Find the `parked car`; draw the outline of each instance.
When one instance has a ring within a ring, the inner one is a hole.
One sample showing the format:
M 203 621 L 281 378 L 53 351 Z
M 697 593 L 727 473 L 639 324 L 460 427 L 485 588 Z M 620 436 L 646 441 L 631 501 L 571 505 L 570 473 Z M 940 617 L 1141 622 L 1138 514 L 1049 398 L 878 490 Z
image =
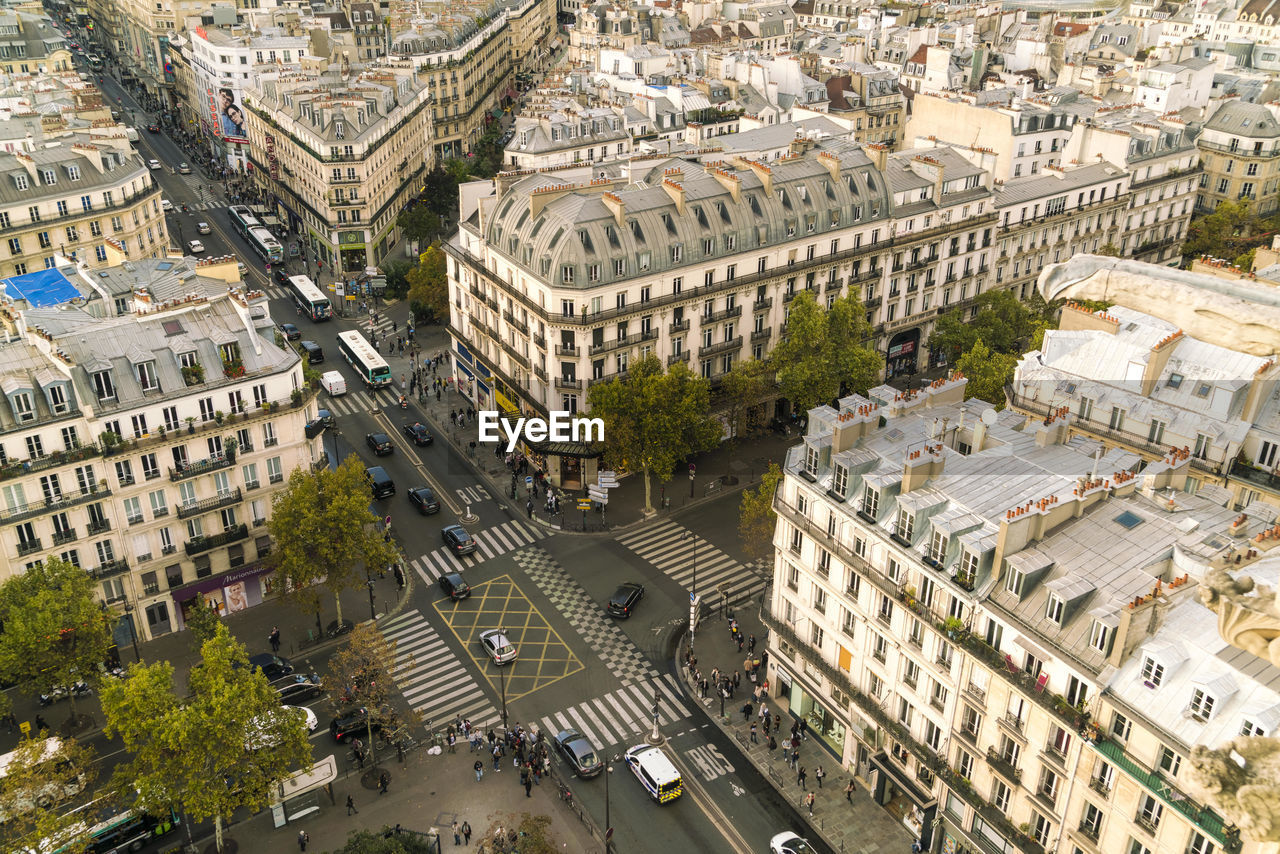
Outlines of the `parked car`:
M 442 530 L 442 538 L 445 544 L 455 556 L 461 556 L 475 552 L 477 547 L 474 538 L 460 525 L 455 524 L 446 526 Z
M 553 740 L 556 747 L 577 775 L 581 777 L 594 777 L 603 771 L 603 764 L 595 748 L 587 738 L 573 729 L 567 729 L 558 733 Z
M 416 446 L 426 446 L 433 444 L 433 438 L 428 431 L 426 427 L 419 422 L 411 424 L 405 424 L 403 428 L 404 432 Z
M 169 212 L 173 212 L 174 206 L 170 199 L 162 199 L 161 204 L 162 210 L 167 213 Z
M 297 340 L 301 338 L 301 332 L 295 324 L 288 322 L 280 323 L 280 329 L 286 339 L 290 341 Z
M 394 448 L 387 434 L 380 432 L 366 434 L 366 443 L 374 452 L 376 456 L 381 456 L 393 454 Z
M 276 691 L 282 703 L 293 704 L 311 699 L 320 694 L 322 686 L 319 676 L 315 672 L 308 674 L 293 673 L 272 681 L 271 685 Z
M 517 651 L 515 647 L 501 630 L 491 629 L 480 632 L 479 641 L 487 656 L 497 665 L 513 662 L 517 659 Z
M 188 163 L 184 162 L 180 162 L 177 170 L 179 174 L 183 174 L 186 175 L 191 174 L 191 168 Z
M 198 222 L 196 227 L 198 233 L 204 235 L 208 235 L 211 233 L 211 229 L 210 225 L 206 222 Z
M 644 585 L 633 582 L 629 582 L 619 585 L 606 604 L 606 612 L 612 616 L 625 618 L 630 616 L 634 608 L 643 597 L 644 593 Z
M 274 722 L 270 718 L 276 715 L 284 715 L 294 720 L 309 733 L 314 732 L 318 725 L 318 720 L 314 712 L 309 708 L 291 705 L 282 705 L 279 711 L 274 711 L 255 718 L 246 725 L 245 746 L 247 750 L 258 750 L 274 746 L 281 740 L 272 731 Z
M 408 498 L 411 504 L 415 506 L 422 515 L 430 515 L 440 511 L 441 505 L 431 489 L 427 487 L 419 487 L 408 490 Z
M 191 240 L 189 243 L 189 251 L 193 254 L 200 254 L 206 251 L 202 241 L 198 240 Z
M 368 713 L 364 706 L 343 712 L 333 718 L 329 726 L 330 733 L 336 742 L 344 743 L 354 738 L 365 738 L 368 731 Z M 381 723 L 375 719 L 372 724 L 372 729 L 376 732 L 381 730 Z
M 469 597 L 472 589 L 459 572 L 443 574 L 439 579 L 439 584 L 442 590 L 451 600 L 456 602 Z
M 775 835 L 770 842 L 770 854 L 816 854 L 816 850 L 806 839 L 791 831 L 787 831 Z
M 267 677 L 269 681 L 294 673 L 294 667 L 288 659 L 271 653 L 261 653 L 249 656 L 249 663 L 252 668 L 261 670 Z
M 149 169 L 154 170 L 160 170 L 162 166 L 159 160 L 153 159 L 149 159 L 148 163 Z

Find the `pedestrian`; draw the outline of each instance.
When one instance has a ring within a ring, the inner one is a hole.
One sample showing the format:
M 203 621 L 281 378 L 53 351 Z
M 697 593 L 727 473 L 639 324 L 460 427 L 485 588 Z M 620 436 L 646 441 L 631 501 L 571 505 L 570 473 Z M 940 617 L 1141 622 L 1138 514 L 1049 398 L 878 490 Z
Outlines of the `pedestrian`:
M 749 652 L 753 654 L 755 649 L 756 641 L 754 634 L 748 636 L 747 646 Z
M 807 718 L 801 717 L 798 722 L 798 729 L 799 735 L 802 740 L 807 740 L 807 731 L 808 723 Z
M 798 747 L 793 747 L 791 754 L 791 763 L 793 768 L 798 766 L 799 751 Z
M 304 852 L 307 850 L 307 846 L 309 842 L 309 834 L 304 830 L 300 830 L 298 834 L 297 841 L 301 851 Z
M 495 744 L 492 750 L 493 768 L 495 772 L 500 772 L 499 760 L 502 754 L 499 746 Z
M 822 787 L 822 783 L 825 776 L 825 772 L 820 764 L 815 770 L 814 775 L 820 790 Z
M 347 815 L 358 814 L 358 809 L 356 809 L 352 796 L 348 793 L 346 800 Z
M 460 846 L 462 843 L 460 828 L 460 826 L 456 819 L 451 823 L 451 829 L 453 833 L 455 846 Z
M 462 829 L 464 844 L 469 845 L 469 842 L 472 832 L 469 822 L 464 821 L 462 825 Z
M 274 654 L 278 653 L 280 646 L 280 630 L 274 625 L 269 635 L 269 642 Z
M 855 781 L 851 778 L 848 782 L 845 790 L 846 800 L 851 803 L 852 801 L 852 794 L 857 791 Z
M 759 716 L 763 721 L 767 721 L 769 718 L 769 712 L 766 704 L 762 703 L 759 708 Z
M 35 728 L 38 733 L 48 730 L 49 728 L 47 724 L 44 720 L 41 715 L 37 714 L 35 720 Z
M 768 748 L 771 753 L 777 749 L 777 741 L 771 734 L 768 743 Z
M 741 633 L 736 633 L 736 641 L 739 652 L 742 652 L 744 645 L 744 639 Z
M 774 724 L 773 729 L 775 733 L 779 731 L 781 724 L 781 719 L 780 714 L 774 714 Z
M 448 745 L 449 753 L 456 753 L 456 743 L 457 735 L 451 727 L 448 733 Z
M 387 793 L 390 778 L 388 773 L 385 771 L 379 776 L 379 795 Z
M 813 816 L 813 810 L 816 798 L 815 793 L 809 792 L 804 801 L 808 809 L 809 816 Z
M 479 759 L 477 759 L 473 766 L 475 773 L 477 783 L 481 781 L 484 771 L 483 762 Z
M 526 508 L 527 514 L 529 519 L 532 519 L 533 513 L 533 503 L 531 498 L 526 501 Z
M 921 854 L 922 848 L 920 845 L 918 838 L 917 840 L 913 840 L 911 847 L 912 854 Z
M 526 775 L 524 782 L 524 786 L 526 793 L 526 797 L 531 797 L 532 780 Z
M 807 770 L 802 766 L 798 768 L 797 783 L 803 790 L 807 790 L 806 782 L 807 778 Z
M 741 679 L 739 671 L 735 670 L 733 677 L 733 683 L 735 690 L 739 688 Z
M 744 720 L 744 723 L 748 722 L 751 716 L 753 709 L 752 703 L 746 703 L 742 708 L 742 712 Z

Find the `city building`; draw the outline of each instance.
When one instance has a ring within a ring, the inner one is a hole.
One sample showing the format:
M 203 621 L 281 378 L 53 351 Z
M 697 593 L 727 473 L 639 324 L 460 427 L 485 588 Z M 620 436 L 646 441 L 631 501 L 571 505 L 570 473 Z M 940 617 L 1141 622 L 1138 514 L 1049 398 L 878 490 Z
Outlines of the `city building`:
M 762 613 L 769 632 L 770 707 L 808 722 L 810 756 L 815 750 L 868 781 L 873 801 L 899 818 L 926 850 L 1066 854 L 1240 851 L 1240 840 L 1221 815 L 1189 794 L 1183 781 L 1192 748 L 1207 733 L 1225 734 L 1249 720 L 1260 730 L 1273 726 L 1266 691 L 1253 689 L 1258 659 L 1230 648 L 1201 673 L 1169 642 L 1175 635 L 1190 647 L 1201 641 L 1185 632 L 1199 627 L 1209 653 L 1224 647 L 1206 617 L 1174 626 L 1171 615 L 1195 604 L 1198 583 L 1240 548 L 1238 516 L 1213 493 L 1184 491 L 1190 456 L 1179 450 L 1155 461 L 1073 434 L 1073 416 L 1064 408 L 1033 417 L 962 398 L 967 380 L 955 374 L 910 393 L 884 386 L 810 411 L 804 442 L 789 451 L 777 495 L 774 582 Z M 1179 673 L 1157 702 L 1141 698 L 1139 675 L 1146 655 Z M 1196 721 L 1218 721 L 1206 727 L 1183 722 L 1185 708 Z
M 624 126 L 623 119 L 611 109 L 603 107 L 586 108 L 573 101 L 565 100 L 551 109 L 533 116 L 520 116 L 513 122 L 512 137 L 504 152 L 505 166 L 515 170 L 537 170 L 621 157 L 632 152 L 632 138 Z
M 318 462 L 321 440 L 305 438 L 304 425 L 316 412 L 302 379 L 302 361 L 277 333 L 263 293 L 242 291 L 234 258 L 127 260 L 115 249 L 112 267 L 96 270 L 68 265 L 6 279 L 0 409 L 0 548 L 5 578 L 50 555 L 86 568 L 99 582 L 103 601 L 123 617 L 116 641 L 143 640 L 180 629 L 192 607 L 211 606 L 223 614 L 253 606 L 277 594 L 265 558 L 272 546 L 265 525 L 271 514 L 271 497 L 294 469 Z
M 425 78 L 407 67 L 381 65 L 352 75 L 306 72 L 260 74 L 245 92 L 252 173 L 278 205 L 280 218 L 294 234 L 302 234 L 324 270 L 358 274 L 381 261 L 399 237 L 396 223 L 399 213 L 421 190 L 424 174 L 436 163 L 433 145 L 435 97 Z
M 74 71 L 70 45 L 47 15 L 17 8 L 0 9 L 0 71 L 10 76 Z
M 986 173 L 949 149 L 890 153 L 886 147 L 794 140 L 792 155 L 766 164 L 741 157 L 707 163 L 658 156 L 540 173 L 503 173 L 490 186 L 464 185 L 459 237 L 447 244 L 455 379 L 478 407 L 530 413 L 584 409 L 588 387 L 625 374 L 632 360 L 652 353 L 668 365 L 684 360 L 699 375 L 716 382 L 740 359 L 763 357 L 779 337 L 791 298 L 806 288 L 826 304 L 842 293 L 856 293 L 864 302 L 889 374 L 912 372 L 939 307 L 970 304 L 989 279 L 996 215 Z M 567 455 L 543 465 L 555 484 L 579 481 L 579 463 Z
M 6 252 L 0 267 L 5 275 L 21 275 L 55 266 L 59 255 L 73 256 L 91 269 L 109 264 L 111 241 L 117 242 L 128 259 L 163 258 L 169 247 L 159 188 L 146 164 L 122 132 L 110 138 L 80 134 L 61 138 L 51 145 L 22 151 L 0 152 L 0 231 Z
M 1201 154 L 1202 173 L 1196 207 L 1201 212 L 1212 213 L 1220 202 L 1248 200 L 1256 211 L 1264 215 L 1274 213 L 1280 206 L 1280 103 L 1256 104 L 1231 99 L 1223 102 L 1204 125 L 1196 142 Z

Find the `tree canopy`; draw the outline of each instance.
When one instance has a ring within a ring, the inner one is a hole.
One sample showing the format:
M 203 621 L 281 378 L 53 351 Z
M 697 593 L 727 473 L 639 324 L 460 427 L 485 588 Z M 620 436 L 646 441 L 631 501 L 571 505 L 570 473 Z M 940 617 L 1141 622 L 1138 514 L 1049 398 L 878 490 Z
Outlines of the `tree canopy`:
M 414 665 L 411 657 L 397 657 L 395 644 L 387 640 L 379 629 L 371 623 L 364 623 L 354 629 L 341 649 L 329 661 L 330 678 L 324 682 L 330 689 L 330 699 L 336 709 L 341 712 L 356 706 L 368 709 L 367 748 L 372 755 L 374 748 L 372 728 L 378 725 L 384 733 L 392 733 L 402 722 L 391 703 L 398 690 L 395 685 L 394 675 L 398 670 Z
M 627 377 L 591 386 L 588 392 L 590 415 L 604 420 L 605 461 L 613 467 L 642 474 L 645 486 L 645 508 L 652 512 L 650 475 L 655 473 L 662 484 L 671 479 L 676 462 L 684 458 L 715 446 L 723 433 L 720 422 L 709 415 L 709 382 L 693 374 L 684 362 L 676 362 L 664 373 L 658 357 L 651 355 L 632 364 Z
M 282 587 L 303 610 L 319 614 L 320 602 L 316 582 L 321 581 L 334 598 L 339 624 L 342 620 L 340 595 L 343 590 L 366 585 L 365 567 L 380 568 L 392 564 L 398 558 L 394 549 L 376 530 L 378 519 L 370 509 L 371 495 L 363 464 L 357 455 L 351 454 L 335 469 L 296 468 L 286 487 L 273 496 L 273 514 L 268 524 L 275 547 L 270 557 Z
M 80 822 L 80 816 L 70 816 L 63 804 L 68 792 L 91 786 L 98 774 L 91 750 L 72 739 L 58 741 L 44 737 L 22 738 L 14 750 L 15 756 L 0 779 L 0 814 L 5 817 L 0 823 L 0 851 L 45 851 L 49 840 L 61 841 L 70 836 L 74 825 Z M 86 841 L 70 839 L 65 848 L 58 847 L 59 854 L 79 854 L 86 849 Z M 49 755 L 45 752 L 56 743 L 58 749 Z
M 352 831 L 342 849 L 338 849 L 334 854 L 437 854 L 437 846 L 418 834 L 395 834 L 391 828 L 386 828 L 379 833 L 366 830 Z
M 0 623 L 5 628 L 0 634 L 0 677 L 24 686 L 32 693 L 46 691 L 53 686 L 67 686 L 79 680 L 95 681 L 99 673 L 98 666 L 106 661 L 112 642 L 112 626 L 117 618 L 98 603 L 94 578 L 82 568 L 56 558 L 49 558 L 4 581 L 0 588 Z M 74 715 L 75 694 L 71 691 L 70 696 Z
M 403 231 L 405 237 L 423 244 L 433 239 L 441 232 L 443 225 L 441 217 L 426 204 L 420 202 L 401 209 L 397 219 L 396 225 Z
M 1012 379 L 1018 355 L 993 352 L 983 341 L 979 340 L 958 360 L 956 367 L 967 379 L 965 393 L 967 398 L 978 398 L 993 404 L 997 410 L 1005 407 L 1005 395 L 1004 388 Z
M 408 294 L 412 311 L 419 322 L 428 320 L 445 321 L 449 317 L 448 284 L 445 252 L 437 244 L 433 244 L 420 255 L 419 264 L 406 274 L 409 289 Z
M 231 637 L 225 626 L 219 624 L 216 635 L 201 648 L 201 661 L 190 672 L 188 694 L 182 695 L 175 688 L 172 665 L 167 662 L 131 667 L 126 678 L 103 686 L 101 697 L 108 737 L 119 736 L 128 756 L 115 770 L 112 787 L 120 793 L 136 791 L 138 809 L 159 813 L 176 805 L 197 821 L 214 819 L 217 843 L 222 848 L 222 821 L 243 807 L 255 813 L 268 807 L 276 785 L 299 770 L 311 766 L 311 746 L 303 721 L 280 705 L 279 698 L 261 671 L 249 667 L 245 648 Z
M 1010 291 L 1002 289 L 983 292 L 975 299 L 976 317 L 968 319 L 968 309 L 956 308 L 939 315 L 929 342 L 930 347 L 944 352 L 950 362 L 954 363 L 962 354 L 971 350 L 979 339 L 993 352 L 1005 354 L 1021 353 L 1025 349 L 1038 347 L 1044 330 L 1049 324 L 1057 306 L 1050 307 L 1037 293 L 1023 303 Z
M 752 425 L 748 423 L 748 415 L 752 409 L 760 404 L 774 387 L 772 372 L 767 362 L 754 359 L 736 361 L 730 371 L 724 376 L 720 389 L 720 399 L 725 404 L 730 438 L 735 439 L 745 434 Z
M 846 391 L 864 392 L 879 380 L 882 363 L 881 356 L 870 346 L 871 332 L 862 303 L 855 294 L 836 299 L 829 310 L 819 306 L 812 291 L 804 290 L 792 300 L 784 335 L 768 358 L 782 393 L 801 412 L 833 400 Z
M 1213 213 L 1192 219 L 1182 250 L 1183 259 L 1189 261 L 1204 255 L 1229 261 L 1247 270 L 1252 257 L 1248 254 L 1259 246 L 1269 245 L 1274 233 L 1280 230 L 1280 213 L 1262 217 L 1248 200 L 1220 202 Z
M 774 495 L 782 477 L 781 469 L 776 462 L 771 462 L 767 471 L 763 474 L 760 486 L 754 490 L 744 490 L 740 504 L 739 535 L 745 552 L 750 559 L 762 558 L 772 553 L 772 545 L 777 516 L 773 506 Z

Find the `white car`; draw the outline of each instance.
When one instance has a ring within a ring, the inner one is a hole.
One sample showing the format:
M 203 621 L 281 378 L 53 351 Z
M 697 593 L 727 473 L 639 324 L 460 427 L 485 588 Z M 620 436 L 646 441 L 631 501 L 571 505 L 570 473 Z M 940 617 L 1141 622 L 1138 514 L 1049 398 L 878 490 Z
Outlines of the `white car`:
M 167 213 L 174 211 L 174 205 L 170 200 L 166 199 L 162 199 L 161 206 L 163 211 Z
M 770 841 L 770 854 L 816 854 L 816 849 L 802 837 L 791 831 L 776 834 Z
M 211 233 L 211 228 L 207 222 L 198 222 L 196 227 L 198 233 L 203 235 L 207 235 Z
M 189 242 L 189 251 L 193 254 L 199 254 L 205 252 L 205 248 L 201 241 L 197 240 L 193 240 Z
M 149 168 L 152 170 L 160 170 L 162 167 L 161 162 L 155 159 L 150 159 L 148 162 Z
M 268 730 L 269 722 L 265 714 L 262 718 L 255 719 L 248 724 L 246 735 L 246 749 L 253 750 L 273 746 L 271 735 Z M 281 705 L 280 713 L 292 716 L 305 727 L 308 734 L 315 732 L 318 725 L 318 719 L 314 712 L 306 707 L 287 705 Z M 269 715 L 278 714 L 273 712 Z

